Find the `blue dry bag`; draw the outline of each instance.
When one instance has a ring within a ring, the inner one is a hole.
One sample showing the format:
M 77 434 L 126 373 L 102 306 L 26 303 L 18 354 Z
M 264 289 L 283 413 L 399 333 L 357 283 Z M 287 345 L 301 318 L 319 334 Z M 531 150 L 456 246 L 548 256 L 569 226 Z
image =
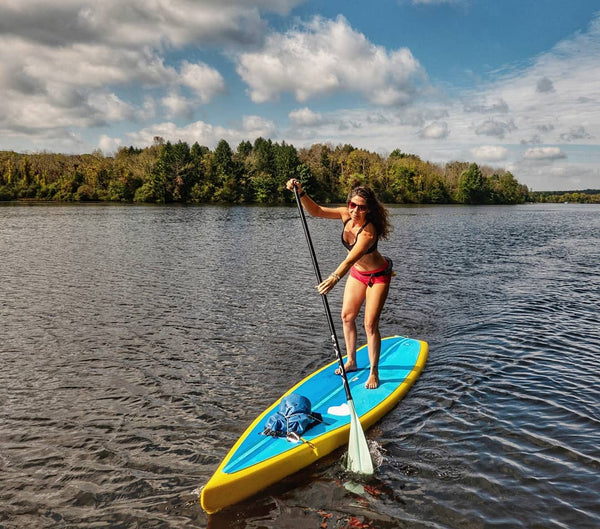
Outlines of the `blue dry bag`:
M 301 435 L 316 422 L 321 421 L 322 417 L 316 413 L 311 413 L 311 403 L 309 399 L 303 396 L 295 394 L 290 394 L 282 399 L 279 406 L 279 410 L 268 418 L 264 429 L 263 434 L 278 437 L 284 437 L 291 433 L 295 433 Z

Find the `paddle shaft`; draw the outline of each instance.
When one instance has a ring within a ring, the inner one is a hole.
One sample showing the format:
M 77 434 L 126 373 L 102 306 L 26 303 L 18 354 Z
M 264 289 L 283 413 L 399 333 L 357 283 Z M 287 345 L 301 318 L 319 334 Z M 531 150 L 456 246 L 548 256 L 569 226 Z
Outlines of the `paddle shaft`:
M 332 344 L 339 364 L 347 399 L 348 401 L 352 401 L 352 397 L 342 356 L 340 350 L 338 338 L 336 333 L 330 308 L 326 295 L 321 295 L 328 322 L 331 335 Z M 316 277 L 320 285 L 322 278 L 316 257 L 315 251 L 309 231 L 303 207 L 302 207 L 298 190 L 295 184 L 293 190 L 300 215 L 305 235 L 309 248 Z

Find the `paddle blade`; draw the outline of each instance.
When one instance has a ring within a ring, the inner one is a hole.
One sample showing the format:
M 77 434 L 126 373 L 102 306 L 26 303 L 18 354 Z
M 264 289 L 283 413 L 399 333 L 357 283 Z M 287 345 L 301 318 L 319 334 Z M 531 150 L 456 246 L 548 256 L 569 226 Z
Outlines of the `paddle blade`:
M 348 450 L 347 465 L 347 470 L 356 473 L 370 475 L 374 473 L 373 465 L 366 438 L 355 409 L 353 400 L 349 400 L 348 405 L 350 409 L 350 434 Z

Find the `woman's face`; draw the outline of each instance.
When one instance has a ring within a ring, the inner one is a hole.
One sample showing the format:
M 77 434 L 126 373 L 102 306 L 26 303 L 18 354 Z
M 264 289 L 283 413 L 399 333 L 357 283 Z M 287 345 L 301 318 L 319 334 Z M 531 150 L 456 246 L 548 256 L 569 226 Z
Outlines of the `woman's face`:
M 354 195 L 348 202 L 348 210 L 351 218 L 356 219 L 364 218 L 368 212 L 367 201 L 362 197 L 358 195 Z

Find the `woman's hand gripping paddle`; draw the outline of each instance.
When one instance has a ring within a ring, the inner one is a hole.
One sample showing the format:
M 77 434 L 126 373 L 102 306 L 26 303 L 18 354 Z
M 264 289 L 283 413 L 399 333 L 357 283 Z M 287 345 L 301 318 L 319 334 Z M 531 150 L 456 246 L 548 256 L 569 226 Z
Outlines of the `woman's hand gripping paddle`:
M 334 326 L 330 309 L 326 295 L 321 295 L 328 321 L 333 347 L 340 367 L 350 415 L 350 430 L 348 452 L 346 468 L 351 472 L 370 475 L 374 472 L 373 465 L 365 435 L 356 411 L 352 397 L 342 356 L 340 352 L 339 343 Z M 315 273 L 319 284 L 322 282 L 322 279 L 311 238 L 309 232 L 303 208 L 302 207 L 298 190 L 295 184 L 293 189 L 304 231 L 311 255 Z

